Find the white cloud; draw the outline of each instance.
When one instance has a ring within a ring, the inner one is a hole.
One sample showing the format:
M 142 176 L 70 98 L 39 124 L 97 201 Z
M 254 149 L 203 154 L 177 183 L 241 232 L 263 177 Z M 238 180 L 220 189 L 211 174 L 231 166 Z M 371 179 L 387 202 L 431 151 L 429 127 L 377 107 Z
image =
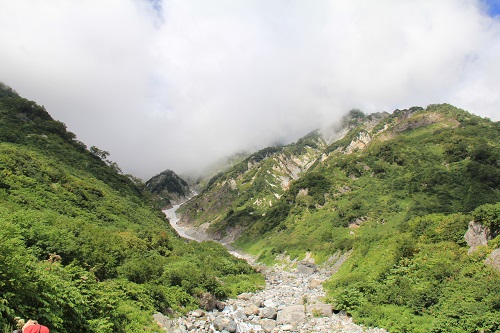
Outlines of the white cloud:
M 101 1 L 67 0 L 44 2 L 33 0 L 0 0 L 0 80 L 10 85 L 24 96 L 45 105 L 54 117 L 64 122 L 83 142 L 111 151 L 111 158 L 119 163 L 124 170 L 145 178 L 166 168 L 181 172 L 202 167 L 216 158 L 244 148 L 254 149 L 285 140 L 292 140 L 323 124 L 335 121 L 350 108 L 357 107 L 369 112 L 447 102 L 495 120 L 500 120 L 500 22 L 483 14 L 478 1 L 468 0 L 413 1 L 323 0 L 312 1 L 286 0 L 175 0 L 162 2 L 161 13 L 154 12 L 146 0 L 109 0 Z

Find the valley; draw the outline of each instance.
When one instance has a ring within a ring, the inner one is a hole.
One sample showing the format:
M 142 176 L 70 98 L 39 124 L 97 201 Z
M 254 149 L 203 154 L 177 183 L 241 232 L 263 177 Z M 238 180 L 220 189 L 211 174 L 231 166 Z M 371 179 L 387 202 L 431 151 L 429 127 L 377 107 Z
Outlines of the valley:
M 268 265 L 280 265 L 284 257 L 296 262 L 311 258 L 317 266 L 325 265 L 338 253 L 350 255 L 337 272 L 324 281 L 325 301 L 336 311 L 347 311 L 356 322 L 371 327 L 382 327 L 392 332 L 466 332 L 477 331 L 494 332 L 499 329 L 498 296 L 500 292 L 500 273 L 495 262 L 499 244 L 500 217 L 500 124 L 477 116 L 448 104 L 437 104 L 428 106 L 367 115 L 359 110 L 352 110 L 344 119 L 342 124 L 328 133 L 315 131 L 288 145 L 268 147 L 247 155 L 241 161 L 207 179 L 199 194 L 180 207 L 180 225 L 191 230 L 197 229 L 209 234 L 210 238 L 232 246 L 255 257 L 258 262 Z M 470 246 L 464 237 L 472 220 L 489 230 L 476 251 L 471 251 Z
M 338 268 L 345 258 L 340 256 L 334 261 L 318 267 L 310 259 L 300 262 L 286 258 L 279 264 L 272 266 L 268 266 L 255 262 L 255 258 L 247 254 L 235 251 L 229 244 L 224 244 L 233 255 L 246 260 L 265 276 L 266 280 L 265 289 L 252 293 L 244 293 L 235 298 L 226 299 L 222 302 L 215 302 L 210 306 L 206 304 L 206 308 L 194 310 L 181 317 L 172 319 L 158 313 L 153 318 L 169 333 L 180 333 L 191 332 L 195 333 L 212 332 L 247 333 L 251 332 L 282 333 L 289 332 L 306 333 L 310 332 L 323 333 L 335 332 L 344 333 L 387 333 L 384 329 L 363 327 L 354 323 L 352 318 L 345 312 L 334 313 L 331 305 L 324 303 L 325 294 L 322 285 Z M 169 219 L 171 225 L 181 236 L 198 242 L 207 240 L 211 237 L 202 231 L 183 227 L 178 225 L 179 219 L 176 215 L 176 211 L 180 205 L 175 205 L 171 208 L 163 211 Z
M 92 145 L 89 149 L 41 106 L 22 97 L 7 86 L 0 86 L 0 288 L 0 330 L 12 331 L 15 318 L 37 318 L 56 332 L 158 332 L 152 314 L 177 332 L 253 330 L 284 332 L 334 331 L 357 332 L 368 327 L 380 327 L 390 332 L 435 333 L 497 332 L 500 328 L 500 124 L 445 103 L 367 115 L 354 109 L 329 133 L 314 131 L 293 143 L 269 147 L 239 157 L 210 177 L 194 181 L 199 194 L 183 204 L 194 192 L 188 183 L 168 169 L 144 184 L 132 175 L 124 175 L 118 165 L 108 159 L 109 153 Z M 251 264 L 230 254 L 225 247 L 252 256 Z M 201 240 L 212 239 L 222 243 L 188 241 L 179 235 Z M 171 218 L 170 225 L 161 209 Z
M 207 236 L 203 235 L 201 232 L 197 233 L 193 232 L 191 228 L 183 227 L 178 224 L 179 219 L 176 213 L 177 209 L 179 208 L 181 204 L 176 204 L 171 208 L 163 210 L 163 214 L 164 213 L 168 219 L 170 224 L 176 231 L 181 237 L 192 240 L 198 241 L 202 241 L 207 240 Z M 198 235 L 198 237 L 195 236 Z

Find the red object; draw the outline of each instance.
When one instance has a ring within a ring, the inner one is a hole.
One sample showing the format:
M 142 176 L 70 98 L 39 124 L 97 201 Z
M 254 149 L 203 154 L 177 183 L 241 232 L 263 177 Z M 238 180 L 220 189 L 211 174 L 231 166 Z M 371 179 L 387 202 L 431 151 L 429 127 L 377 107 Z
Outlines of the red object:
M 49 331 L 48 327 L 41 325 L 37 324 L 35 325 L 30 325 L 26 327 L 23 331 L 23 333 L 49 333 Z

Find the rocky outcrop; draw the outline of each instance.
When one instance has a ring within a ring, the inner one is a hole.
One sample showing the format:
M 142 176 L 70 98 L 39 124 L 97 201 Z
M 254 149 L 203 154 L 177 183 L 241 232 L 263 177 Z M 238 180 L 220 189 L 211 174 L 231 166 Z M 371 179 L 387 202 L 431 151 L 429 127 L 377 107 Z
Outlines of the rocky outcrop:
M 467 243 L 470 247 L 469 254 L 475 251 L 479 246 L 483 246 L 488 244 L 488 241 L 492 239 L 492 235 L 490 229 L 475 221 L 470 221 L 468 229 L 464 237 Z
M 368 133 L 363 131 L 364 132 L 360 132 L 356 139 L 355 139 L 345 148 L 345 152 L 346 154 L 350 154 L 355 151 L 358 150 L 365 148 L 372 139 L 372 138 Z
M 439 114 L 435 113 L 431 113 L 419 116 L 415 116 L 411 117 L 412 113 L 410 113 L 407 118 L 403 116 L 403 120 L 393 128 L 395 132 L 402 132 L 433 124 L 439 122 L 443 117 Z

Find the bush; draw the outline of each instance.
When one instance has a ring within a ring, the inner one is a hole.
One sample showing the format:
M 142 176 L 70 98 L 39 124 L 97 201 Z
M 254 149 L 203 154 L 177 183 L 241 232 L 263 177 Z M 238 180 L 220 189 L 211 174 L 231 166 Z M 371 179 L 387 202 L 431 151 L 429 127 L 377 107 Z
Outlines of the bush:
M 500 202 L 495 204 L 486 204 L 481 206 L 477 208 L 472 212 L 472 217 L 473 215 L 475 221 L 480 223 L 486 226 L 496 230 L 500 229 Z

